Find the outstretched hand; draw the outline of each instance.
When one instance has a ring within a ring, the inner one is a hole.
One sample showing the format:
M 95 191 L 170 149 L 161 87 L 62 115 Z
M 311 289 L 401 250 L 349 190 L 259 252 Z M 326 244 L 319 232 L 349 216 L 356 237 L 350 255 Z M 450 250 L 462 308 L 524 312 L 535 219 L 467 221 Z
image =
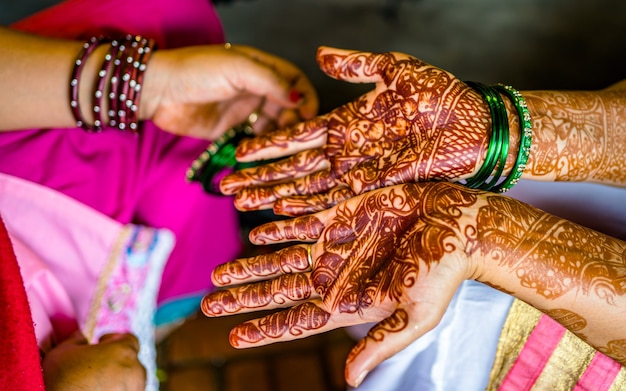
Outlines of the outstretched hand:
M 481 193 L 452 184 L 433 182 L 392 186 L 357 196 L 330 209 L 311 215 L 266 224 L 251 230 L 250 239 L 254 244 L 267 244 L 293 241 L 312 242 L 316 244 L 296 244 L 273 253 L 234 261 L 217 267 L 213 274 L 213 284 L 229 288 L 206 295 L 202 303 L 202 311 L 209 317 L 286 307 L 290 308 L 236 326 L 229 335 L 232 346 L 242 348 L 301 338 L 341 327 L 372 322 L 378 322 L 349 354 L 345 376 L 349 384 L 357 386 L 371 369 L 437 325 L 462 280 L 470 277 L 472 266 L 468 255 L 464 227 L 469 221 L 459 210 L 476 203 Z
M 331 77 L 355 83 L 376 83 L 373 90 L 345 105 L 308 121 L 242 142 L 237 151 L 238 160 L 243 162 L 287 157 L 280 161 L 236 172 L 223 179 L 220 187 L 223 194 L 236 194 L 235 204 L 240 210 L 273 209 L 278 214 L 295 216 L 325 209 L 357 194 L 380 187 L 416 181 L 457 179 L 469 177 L 481 163 L 491 125 L 489 110 L 481 96 L 450 73 L 402 53 L 373 53 L 342 50 L 323 47 L 318 50 L 317 60 L 322 70 Z
M 318 97 L 312 83 L 298 67 L 286 60 L 255 48 L 241 45 L 211 45 L 156 51 L 146 74 L 146 79 L 153 77 L 152 83 L 145 83 L 154 89 L 143 95 L 141 108 L 145 117 L 152 119 L 159 127 L 172 133 L 206 139 L 216 139 L 227 129 L 248 119 L 251 113 L 258 113 L 259 117 L 254 126 L 258 132 L 312 118 L 318 111 Z

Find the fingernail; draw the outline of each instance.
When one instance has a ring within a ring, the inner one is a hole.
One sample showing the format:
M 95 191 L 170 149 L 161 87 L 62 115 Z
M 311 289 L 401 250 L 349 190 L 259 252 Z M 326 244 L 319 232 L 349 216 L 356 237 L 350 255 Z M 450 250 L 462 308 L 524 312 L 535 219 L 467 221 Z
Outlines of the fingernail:
M 302 99 L 303 95 L 298 91 L 294 89 L 295 90 L 291 90 L 289 94 L 289 99 L 290 101 L 295 103 L 300 101 Z
M 355 383 L 355 388 L 357 388 L 362 382 L 367 375 L 369 371 L 365 370 L 356 378 Z

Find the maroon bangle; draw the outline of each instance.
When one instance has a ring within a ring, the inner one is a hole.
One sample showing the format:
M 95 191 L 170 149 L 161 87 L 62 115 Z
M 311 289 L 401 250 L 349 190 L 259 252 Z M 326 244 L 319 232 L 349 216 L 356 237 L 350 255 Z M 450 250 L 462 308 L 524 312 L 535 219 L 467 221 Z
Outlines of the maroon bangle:
M 101 131 L 103 126 L 102 113 L 102 100 L 104 93 L 105 84 L 107 80 L 107 77 L 112 68 L 113 60 L 116 56 L 119 49 L 119 42 L 116 40 L 111 40 L 111 46 L 108 52 L 105 56 L 101 69 L 98 74 L 98 80 L 96 89 L 94 93 L 94 105 L 93 103 L 94 121 L 93 130 L 97 131 Z
M 119 119 L 118 124 L 118 128 L 121 130 L 128 130 L 129 124 L 129 112 L 128 108 L 129 104 L 130 84 L 134 79 L 135 75 L 135 71 L 133 64 L 138 61 L 139 55 L 138 47 L 141 42 L 142 38 L 136 35 L 129 43 L 127 57 L 122 62 L 122 75 L 121 77 L 118 98 L 118 111 L 117 111 Z
M 132 37 L 131 35 L 127 35 L 124 40 L 120 42 L 113 65 L 112 75 L 110 81 L 110 86 L 108 98 L 109 98 L 109 108 L 108 112 L 109 116 L 109 127 L 119 127 L 118 105 L 123 67 L 123 63 L 126 49 L 129 44 Z
M 154 40 L 150 39 L 142 39 L 142 46 L 138 48 L 139 56 L 137 60 L 133 64 L 133 75 L 129 83 L 130 90 L 129 91 L 126 103 L 128 127 L 132 132 L 137 132 L 138 128 L 138 112 L 139 100 L 141 93 L 144 73 L 147 67 L 148 62 L 155 46 Z
M 94 36 L 88 41 L 84 43 L 82 48 L 77 57 L 72 71 L 70 85 L 70 107 L 75 120 L 78 127 L 80 127 L 86 130 L 90 130 L 91 128 L 86 122 L 82 115 L 79 102 L 79 82 L 82 70 L 88 57 L 102 42 L 103 38 Z

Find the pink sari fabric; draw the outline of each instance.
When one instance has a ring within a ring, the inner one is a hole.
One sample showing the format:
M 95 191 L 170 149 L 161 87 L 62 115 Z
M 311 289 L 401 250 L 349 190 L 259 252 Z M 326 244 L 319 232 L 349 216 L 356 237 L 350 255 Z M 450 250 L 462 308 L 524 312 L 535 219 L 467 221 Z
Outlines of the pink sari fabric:
M 147 390 L 157 390 L 154 314 L 156 308 L 156 297 L 164 265 L 173 245 L 173 235 L 167 230 L 129 224 L 123 225 L 65 195 L 40 185 L 18 178 L 0 173 L 0 209 L 13 245 L 27 294 L 38 344 L 45 353 L 79 328 L 90 343 L 96 343 L 103 334 L 131 331 L 140 342 L 139 358 L 147 372 Z
M 165 268 L 158 301 L 162 311 L 156 323 L 165 323 L 187 315 L 196 309 L 202 295 L 211 289 L 210 273 L 213 267 L 237 256 L 241 248 L 237 215 L 230 198 L 206 195 L 199 184 L 186 183 L 185 172 L 191 163 L 208 145 L 207 141 L 174 136 L 159 129 L 150 122 L 145 122 L 138 137 L 109 128 L 98 134 L 91 134 L 78 129 L 38 129 L 0 133 L 0 171 L 44 185 L 68 195 L 123 224 L 132 223 L 158 228 L 167 228 L 176 235 L 176 245 Z M 53 37 L 83 39 L 91 35 L 117 31 L 139 34 L 156 39 L 160 48 L 224 42 L 224 36 L 217 14 L 208 0 L 117 0 L 106 1 L 83 0 L 69 0 L 14 24 L 15 29 Z M 169 313 L 162 312 L 164 308 L 172 309 Z M 187 303 L 179 307 L 175 303 Z

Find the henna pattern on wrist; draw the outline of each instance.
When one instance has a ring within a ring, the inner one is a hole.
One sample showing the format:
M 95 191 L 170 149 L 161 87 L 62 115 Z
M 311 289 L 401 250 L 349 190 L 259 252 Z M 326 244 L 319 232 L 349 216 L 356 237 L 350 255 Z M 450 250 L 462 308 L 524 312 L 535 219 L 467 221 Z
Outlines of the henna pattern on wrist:
M 553 178 L 558 181 L 592 181 L 619 184 L 626 184 L 626 178 L 626 120 L 626 96 L 625 92 L 574 92 L 536 91 L 538 92 L 523 92 L 531 111 L 536 130 L 533 137 L 533 146 L 526 172 L 535 177 Z
M 608 356 L 611 357 L 622 364 L 622 365 L 626 365 L 626 339 L 621 339 L 619 340 L 614 340 L 609 342 L 606 347 L 602 347 L 598 348 L 599 351 Z
M 488 206 L 481 207 L 477 219 L 478 241 L 484 254 L 488 254 L 495 261 L 514 270 L 523 287 L 533 289 L 539 294 L 548 299 L 555 299 L 572 290 L 579 289 L 586 294 L 592 292 L 609 303 L 614 303 L 614 297 L 626 294 L 626 249 L 624 243 L 531 207 L 519 201 L 503 197 L 487 196 Z

